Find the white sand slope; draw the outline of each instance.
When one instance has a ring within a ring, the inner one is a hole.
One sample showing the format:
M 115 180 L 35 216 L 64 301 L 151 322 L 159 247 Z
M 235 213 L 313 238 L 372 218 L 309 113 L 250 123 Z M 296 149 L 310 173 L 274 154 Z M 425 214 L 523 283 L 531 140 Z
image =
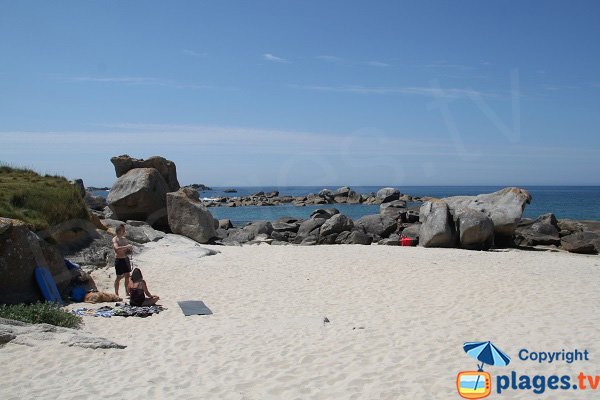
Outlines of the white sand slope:
M 458 399 L 454 382 L 458 371 L 475 369 L 476 362 L 462 351 L 463 341 L 491 340 L 514 359 L 509 367 L 488 367 L 490 373 L 566 374 L 577 375 L 579 370 L 600 375 L 600 318 L 596 310 L 599 303 L 600 257 L 557 253 L 516 251 L 480 252 L 459 250 L 347 245 L 309 247 L 279 246 L 210 247 L 222 253 L 200 259 L 201 249 L 186 239 L 169 234 L 168 238 L 146 246 L 146 250 L 133 261 L 142 269 L 151 291 L 159 294 L 168 311 L 146 319 L 114 317 L 110 319 L 85 317 L 84 330 L 128 346 L 125 350 L 93 350 L 69 347 L 44 341 L 33 347 L 9 344 L 0 350 L 1 399 L 39 398 L 64 399 L 101 398 L 268 399 Z M 520 348 L 542 351 L 588 348 L 592 361 L 543 365 L 517 360 Z M 214 315 L 184 317 L 175 301 L 180 300 L 202 300 L 214 311 Z M 547 391 L 541 398 L 595 398 L 594 393 Z M 514 399 L 538 398 L 530 391 L 511 391 L 503 397 Z

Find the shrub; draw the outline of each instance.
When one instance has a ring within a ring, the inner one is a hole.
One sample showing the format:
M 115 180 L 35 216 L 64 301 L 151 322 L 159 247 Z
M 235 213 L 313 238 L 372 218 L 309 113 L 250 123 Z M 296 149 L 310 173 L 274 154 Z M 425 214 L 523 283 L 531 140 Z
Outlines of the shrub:
M 72 328 L 79 328 L 82 322 L 82 318 L 67 311 L 54 303 L 46 302 L 44 303 L 23 304 L 11 305 L 0 305 L 0 317 L 30 323 L 45 323 L 61 327 Z

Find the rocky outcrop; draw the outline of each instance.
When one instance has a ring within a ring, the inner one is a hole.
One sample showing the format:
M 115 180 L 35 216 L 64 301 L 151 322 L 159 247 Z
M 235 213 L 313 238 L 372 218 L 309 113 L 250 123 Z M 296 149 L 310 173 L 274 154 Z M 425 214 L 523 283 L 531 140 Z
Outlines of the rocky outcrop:
M 176 167 L 175 163 L 160 156 L 154 156 L 147 159 L 146 160 L 133 158 L 128 155 L 123 155 L 119 156 L 111 157 L 111 161 L 115 167 L 116 176 L 118 178 L 124 175 L 133 169 L 142 168 L 153 168 L 157 170 L 167 184 L 168 192 L 178 191 L 180 187 L 177 177 Z
M 512 242 L 512 237 L 518 224 L 521 219 L 525 205 L 531 202 L 532 197 L 526 190 L 514 187 L 508 187 L 496 192 L 488 194 L 482 194 L 475 196 L 454 196 L 441 199 L 448 205 L 451 210 L 468 208 L 482 212 L 488 216 L 494 224 L 495 242 L 503 244 Z
M 118 344 L 107 339 L 90 335 L 80 330 L 59 327 L 47 324 L 32 324 L 1 318 L 0 319 L 0 338 L 5 337 L 9 339 L 13 343 L 30 347 L 34 347 L 42 342 L 53 342 L 71 347 L 80 347 L 90 349 L 121 349 L 126 348 L 126 346 Z
M 406 215 L 408 210 L 406 208 L 406 202 L 401 200 L 394 200 L 382 203 L 380 206 L 380 214 L 383 216 L 402 221 L 406 220 Z
M 383 188 L 378 191 L 377 190 L 376 196 L 382 203 L 386 203 L 397 200 L 400 198 L 400 191 L 397 189 L 389 187 L 385 188 Z
M 337 214 L 328 219 L 320 228 L 320 236 L 324 237 L 333 234 L 338 234 L 344 231 L 349 231 L 353 229 L 354 224 L 352 220 L 346 216 L 342 214 Z M 332 241 L 335 242 L 335 237 Z
M 420 209 L 420 220 L 422 224 L 419 233 L 419 245 L 425 247 L 456 247 L 456 231 L 453 219 L 448 206 L 444 201 L 428 201 L 423 204 Z
M 166 195 L 170 190 L 160 173 L 155 168 L 137 168 L 130 170 L 119 177 L 112 187 L 107 199 L 109 206 L 113 213 L 114 217 L 119 220 L 136 220 L 145 221 L 157 229 L 168 229 L 168 223 L 166 206 L 167 204 Z
M 27 302 L 34 302 L 43 300 L 34 277 L 34 268 L 38 265 L 47 267 L 54 279 L 61 295 L 67 294 L 72 276 L 65 266 L 63 258 L 56 248 L 38 237 L 23 221 L 0 217 L 0 303 L 11 304 Z
M 198 192 L 192 189 L 184 188 L 174 192 L 167 194 L 167 205 L 168 223 L 172 232 L 186 236 L 194 240 L 199 243 L 207 243 L 213 238 L 217 237 L 214 219 L 211 213 L 200 203 Z
M 583 231 L 584 232 L 579 232 L 568 235 L 561 238 L 561 245 L 563 249 L 569 252 L 583 254 L 596 254 L 600 253 L 600 234 L 595 232 Z
M 491 219 L 483 212 L 467 208 L 462 208 L 454 210 L 454 220 L 457 231 L 460 247 L 465 249 L 476 250 L 488 250 L 494 245 L 494 225 Z
M 380 215 L 367 215 L 362 217 L 355 222 L 355 228 L 371 236 L 375 240 L 377 241 L 383 238 L 387 238 L 390 234 L 396 231 L 398 225 L 394 219 Z
M 515 244 L 519 246 L 529 247 L 543 245 L 549 245 L 560 246 L 561 242 L 560 231 L 557 220 L 554 214 L 550 213 L 541 216 L 534 220 L 528 219 L 523 219 L 518 225 L 515 231 Z

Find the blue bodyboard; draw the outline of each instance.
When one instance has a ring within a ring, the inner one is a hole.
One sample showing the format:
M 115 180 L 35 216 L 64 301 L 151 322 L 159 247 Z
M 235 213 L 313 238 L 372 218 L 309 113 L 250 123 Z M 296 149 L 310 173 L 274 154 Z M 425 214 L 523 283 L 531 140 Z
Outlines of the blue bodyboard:
M 39 266 L 37 266 L 34 270 L 35 277 L 38 285 L 43 296 L 46 301 L 55 302 L 62 305 L 62 299 L 59 292 L 55 282 L 51 274 L 47 268 Z

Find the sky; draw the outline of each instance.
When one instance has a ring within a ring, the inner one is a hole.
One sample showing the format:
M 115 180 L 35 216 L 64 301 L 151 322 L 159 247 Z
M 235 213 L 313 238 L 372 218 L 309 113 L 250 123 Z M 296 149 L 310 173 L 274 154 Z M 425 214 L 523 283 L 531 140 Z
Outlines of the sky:
M 0 162 L 83 180 L 89 186 L 111 186 L 116 177 L 109 157 L 126 153 L 139 159 L 158 154 L 175 162 L 181 184 L 202 183 L 212 186 L 459 185 L 600 185 L 600 2 L 592 1 L 172 1 L 0 1 Z

